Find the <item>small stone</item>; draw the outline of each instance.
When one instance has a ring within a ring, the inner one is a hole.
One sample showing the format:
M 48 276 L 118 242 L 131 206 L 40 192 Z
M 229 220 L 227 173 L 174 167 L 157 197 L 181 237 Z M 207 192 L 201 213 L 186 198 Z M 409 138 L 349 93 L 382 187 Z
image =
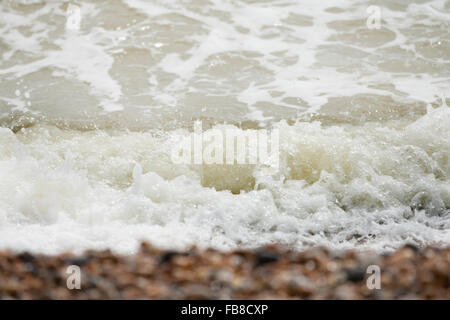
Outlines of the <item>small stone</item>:
M 279 260 L 279 255 L 276 253 L 260 250 L 262 251 L 257 251 L 256 256 L 256 262 L 255 266 L 260 266 L 269 263 L 275 262 Z
M 346 274 L 347 280 L 351 281 L 352 282 L 359 282 L 364 280 L 366 274 L 364 269 L 359 267 L 355 268 L 349 269 L 346 269 L 344 270 Z

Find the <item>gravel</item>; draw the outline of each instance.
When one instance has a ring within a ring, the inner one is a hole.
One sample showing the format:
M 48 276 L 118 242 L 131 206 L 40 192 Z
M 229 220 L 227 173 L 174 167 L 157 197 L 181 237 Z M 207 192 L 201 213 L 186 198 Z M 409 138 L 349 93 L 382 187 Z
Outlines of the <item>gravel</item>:
M 429 247 L 420 249 L 413 246 L 405 246 L 391 254 L 381 255 L 367 252 L 349 251 L 336 252 L 323 248 L 314 248 L 299 252 L 276 246 L 271 246 L 253 250 L 239 250 L 228 252 L 192 249 L 181 252 L 160 250 L 144 242 L 136 254 L 129 256 L 120 256 L 108 251 L 88 251 L 81 255 L 65 254 L 50 256 L 21 253 L 0 252 L 0 299 L 7 299 L 450 299 L 450 248 L 437 248 Z M 72 273 L 66 273 L 69 265 L 79 265 L 81 273 L 80 289 L 68 290 L 67 281 L 73 281 Z M 380 290 L 366 284 L 376 284 L 376 273 L 372 270 L 380 270 Z

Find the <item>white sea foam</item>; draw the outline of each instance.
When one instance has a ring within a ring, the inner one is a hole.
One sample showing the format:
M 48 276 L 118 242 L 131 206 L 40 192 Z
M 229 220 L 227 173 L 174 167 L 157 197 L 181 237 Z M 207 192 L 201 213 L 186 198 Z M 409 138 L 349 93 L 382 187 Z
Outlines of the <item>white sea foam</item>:
M 193 244 L 228 249 L 241 245 L 251 247 L 273 242 L 282 243 L 299 248 L 310 245 L 325 245 L 338 248 L 356 247 L 389 250 L 407 242 L 442 245 L 449 242 L 450 174 L 450 108 L 441 106 L 410 125 L 397 124 L 390 127 L 370 124 L 360 127 L 323 127 L 318 123 L 274 124 L 280 131 L 281 167 L 279 172 L 266 173 L 264 167 L 244 166 L 177 166 L 170 161 L 170 149 L 187 131 L 137 133 L 125 132 L 110 133 L 95 131 L 83 132 L 36 126 L 14 135 L 9 129 L 1 129 L 0 190 L 1 223 L 0 242 L 1 248 L 26 249 L 51 253 L 71 249 L 101 248 L 110 247 L 122 252 L 132 252 L 138 240 L 149 240 L 156 245 L 178 248 Z M 247 189 L 239 194 L 230 192 Z

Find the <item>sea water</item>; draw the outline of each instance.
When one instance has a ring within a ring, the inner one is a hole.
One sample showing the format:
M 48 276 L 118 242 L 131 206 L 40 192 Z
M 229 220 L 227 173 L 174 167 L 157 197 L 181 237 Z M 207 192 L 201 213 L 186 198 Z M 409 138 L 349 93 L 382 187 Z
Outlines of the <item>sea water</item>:
M 193 245 L 227 250 L 239 247 L 251 248 L 275 242 L 296 249 L 322 245 L 335 249 L 369 249 L 384 253 L 405 244 L 447 246 L 450 240 L 450 2 L 442 0 L 412 2 L 396 0 L 359 1 L 275 0 L 112 0 L 80 1 L 2 0 L 0 6 L 0 249 L 52 253 L 109 248 L 121 253 L 133 253 L 142 239 L 160 247 L 182 249 Z M 204 131 L 232 129 L 244 134 L 250 130 L 278 131 L 278 164 L 276 169 L 259 164 L 224 164 L 173 163 L 171 154 L 179 141 L 193 134 L 194 124 L 200 122 Z

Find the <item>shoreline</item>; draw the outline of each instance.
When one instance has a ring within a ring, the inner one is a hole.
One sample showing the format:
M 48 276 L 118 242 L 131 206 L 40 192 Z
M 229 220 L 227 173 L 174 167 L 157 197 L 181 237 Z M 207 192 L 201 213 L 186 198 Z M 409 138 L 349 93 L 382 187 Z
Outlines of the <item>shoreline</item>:
M 210 249 L 206 250 L 192 249 L 180 252 L 157 249 L 143 242 L 138 252 L 130 256 L 120 256 L 108 251 L 88 251 L 81 255 L 63 254 L 51 256 L 37 254 L 0 252 L 0 299 L 450 299 L 450 247 L 444 248 L 427 247 L 422 249 L 409 245 L 403 247 L 390 254 L 362 253 L 355 250 L 349 250 L 337 253 L 325 248 L 314 248 L 301 251 L 290 251 L 283 247 L 271 246 L 253 250 L 238 250 L 226 252 Z M 81 277 L 80 289 L 69 290 L 66 285 L 71 274 L 67 272 L 70 265 L 80 266 Z M 380 289 L 369 289 L 367 283 L 372 274 L 367 266 L 380 266 Z

